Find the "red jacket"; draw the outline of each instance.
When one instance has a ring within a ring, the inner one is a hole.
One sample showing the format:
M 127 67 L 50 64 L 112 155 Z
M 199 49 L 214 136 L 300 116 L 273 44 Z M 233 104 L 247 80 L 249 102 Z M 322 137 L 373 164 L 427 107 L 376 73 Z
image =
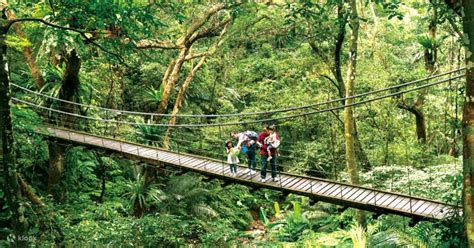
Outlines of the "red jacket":
M 261 132 L 258 136 L 257 141 L 258 142 L 264 145 L 260 148 L 260 155 L 263 156 L 268 154 L 267 151 L 267 145 L 265 144 L 264 143 L 265 138 L 269 136 L 270 135 L 263 133 L 265 132 Z M 274 156 L 275 156 L 276 152 L 276 149 L 272 148 L 270 150 L 271 155 Z M 279 138 L 279 137 L 277 133 L 276 136 L 278 140 Z

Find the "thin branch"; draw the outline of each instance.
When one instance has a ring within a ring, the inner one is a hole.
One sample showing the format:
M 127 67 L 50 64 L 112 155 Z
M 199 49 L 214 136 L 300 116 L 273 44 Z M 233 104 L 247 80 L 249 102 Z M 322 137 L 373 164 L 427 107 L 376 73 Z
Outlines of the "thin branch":
M 332 110 L 330 111 L 339 122 L 341 125 L 342 127 L 344 124 L 344 123 L 340 118 L 338 115 L 339 114 L 337 114 Z
M 458 38 L 464 37 L 462 33 L 454 21 L 451 17 L 447 17 L 447 19 L 451 26 L 454 32 L 457 34 Z
M 171 41 L 150 40 L 149 40 L 141 40 L 137 42 L 131 42 L 139 49 L 151 49 L 155 48 L 164 49 L 180 49 L 184 47 L 184 45 L 179 45 Z
M 337 83 L 331 78 L 328 76 L 324 74 L 320 75 L 320 76 L 327 79 L 338 89 L 339 89 L 339 87 Z
M 78 33 L 86 40 L 97 47 L 104 52 L 112 55 L 116 57 L 121 63 L 126 64 L 124 58 L 120 55 L 116 53 L 110 51 L 106 49 L 102 46 L 94 41 L 94 40 L 91 39 L 86 35 L 91 32 L 89 32 L 69 27 L 66 27 L 51 23 L 39 18 L 17 18 L 19 19 L 10 20 L 6 26 L 4 28 L 4 33 L 8 32 L 12 25 L 18 22 L 25 22 L 29 21 L 34 22 L 39 22 L 44 24 L 45 25 L 59 29 L 71 31 Z

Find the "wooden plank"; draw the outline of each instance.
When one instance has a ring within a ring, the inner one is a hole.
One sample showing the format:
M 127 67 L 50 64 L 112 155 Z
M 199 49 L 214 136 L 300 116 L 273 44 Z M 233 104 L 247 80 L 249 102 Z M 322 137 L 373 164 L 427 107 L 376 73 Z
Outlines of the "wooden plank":
M 328 183 L 328 187 L 326 187 L 317 193 L 320 194 L 325 195 L 326 193 L 327 192 L 334 188 L 335 187 L 337 187 L 337 184 Z
M 419 201 L 414 205 L 412 207 L 412 212 L 414 213 L 425 203 L 427 202 L 422 200 L 417 200 Z
M 406 197 L 400 196 L 398 197 L 396 198 L 398 199 L 396 199 L 391 203 L 388 205 L 386 206 L 389 208 L 393 209 L 397 209 L 397 205 L 399 205 L 401 201 L 404 201 L 402 200 Z
M 145 158 L 156 160 L 156 153 L 153 151 L 149 151 L 145 152 L 140 152 L 140 155 L 138 156 Z
M 280 176 L 280 182 L 278 182 L 282 185 L 283 185 L 289 180 L 291 180 L 291 178 L 285 175 L 281 175 L 283 176 Z M 268 176 L 266 179 L 268 180 Z
M 426 209 L 425 210 L 423 214 L 427 216 L 432 216 L 431 213 L 440 205 L 436 203 L 432 203 L 434 204 L 430 204 L 430 206 Z
M 201 168 L 204 169 L 204 166 L 209 162 L 206 160 L 202 160 L 201 163 L 196 163 L 198 164 L 194 165 L 194 168 L 201 170 Z
M 308 183 L 306 182 L 309 181 L 303 178 L 298 184 L 293 186 L 293 189 L 297 190 L 301 190 L 299 189 Z
M 361 201 L 362 200 L 369 194 L 365 189 L 361 188 L 354 188 L 356 189 L 348 193 L 351 196 L 346 196 L 344 197 L 348 200 L 355 201 L 357 202 L 357 200 L 359 197 Z
M 181 160 L 182 165 L 188 167 L 192 167 L 191 162 L 197 160 L 193 157 L 188 157 L 189 156 L 185 157 L 185 158 Z
M 343 188 L 341 197 L 343 197 L 345 199 L 349 199 L 354 193 L 358 191 L 359 188 L 355 187 L 347 187 L 347 186 Z
M 438 203 L 436 207 L 432 212 L 431 210 L 430 215 L 436 217 L 436 218 L 440 218 L 444 216 L 443 212 L 442 212 L 444 207 L 445 206 L 443 206 L 439 204 Z
M 391 194 L 387 194 L 387 198 L 386 196 L 378 205 L 383 206 L 387 206 L 398 196 Z
M 209 162 L 209 163 L 205 165 L 204 170 L 209 172 L 214 171 L 214 169 L 218 167 L 218 165 L 212 162 Z
M 139 156 L 145 157 L 149 157 L 150 154 L 155 154 L 155 151 L 151 149 L 142 150 L 142 148 L 140 148 L 139 151 Z
M 325 195 L 332 196 L 339 199 L 341 198 L 341 190 L 345 187 L 339 184 L 333 184 L 336 185 L 332 187 L 324 193 Z
M 409 210 L 410 202 L 410 198 L 405 197 L 401 199 L 403 200 L 397 205 L 395 209 L 399 210 L 403 210 L 407 205 Z
M 292 180 L 287 180 L 284 185 L 282 182 L 281 186 L 282 184 L 282 187 L 287 188 L 287 186 L 291 184 L 293 182 L 299 178 L 293 176 L 289 176 L 289 178 Z
M 316 184 L 313 184 L 312 190 L 313 194 L 319 194 L 319 192 L 329 185 L 331 184 L 324 182 L 320 181 L 316 181 Z
M 158 154 L 158 158 L 160 161 L 164 161 L 166 160 L 168 161 L 177 160 L 178 158 L 172 154 L 168 153 L 165 153 L 163 152 Z
M 242 172 L 240 174 L 238 173 L 237 177 L 241 178 L 239 179 L 247 180 L 251 180 L 254 175 L 250 175 L 250 171 L 246 170 L 242 170 Z
M 300 189 L 301 191 L 310 192 L 310 190 L 313 185 L 313 181 L 311 180 L 307 180 L 307 181 L 305 185 L 300 187 Z
M 189 157 L 189 159 L 185 162 L 187 167 L 194 167 L 194 164 L 199 160 L 193 157 Z
M 358 197 L 362 194 L 364 193 L 364 189 L 360 188 L 354 188 L 355 190 L 351 192 L 349 192 L 350 194 L 351 195 L 346 198 L 346 199 L 354 201 Z
M 216 167 L 212 170 L 218 173 L 218 174 L 222 174 L 222 172 L 226 167 L 230 167 L 227 165 L 219 163 L 214 163 L 218 166 Z
M 296 177 L 296 180 L 295 180 L 291 183 L 286 186 L 286 187 L 290 189 L 294 187 L 292 186 L 294 186 L 299 183 L 302 179 L 303 178 L 300 178 Z
M 389 200 L 392 195 L 390 194 L 385 194 L 381 197 L 379 197 L 381 198 L 377 200 L 377 205 L 379 206 L 383 206 L 385 203 L 386 202 Z
M 424 215 L 426 210 L 433 204 L 430 202 L 425 202 L 420 208 L 416 210 L 416 212 L 422 215 Z

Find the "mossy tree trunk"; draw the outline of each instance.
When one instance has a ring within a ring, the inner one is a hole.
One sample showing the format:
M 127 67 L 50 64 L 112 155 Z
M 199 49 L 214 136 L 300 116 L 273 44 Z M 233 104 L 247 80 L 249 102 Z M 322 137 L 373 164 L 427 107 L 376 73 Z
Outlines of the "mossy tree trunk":
M 349 1 L 350 7 L 350 25 L 351 29 L 349 47 L 349 61 L 345 84 L 346 92 L 346 99 L 354 94 L 354 88 L 356 76 L 357 51 L 358 45 L 359 19 L 357 11 L 357 5 L 356 0 Z M 356 154 L 354 142 L 355 134 L 353 111 L 353 107 L 346 107 L 344 111 L 344 126 L 345 150 L 345 156 L 348 173 L 352 184 L 359 184 L 359 173 L 356 158 Z M 365 226 L 365 213 L 361 210 L 357 210 L 357 220 L 360 226 Z M 346 105 L 352 104 L 353 99 L 348 98 L 345 102 Z
M 11 113 L 11 91 L 7 68 L 7 53 L 6 36 L 9 26 L 7 21 L 7 17 L 3 15 L 0 20 L 0 28 L 1 32 L 0 41 L 0 130 L 2 141 L 3 168 L 4 184 L 4 191 L 12 216 L 12 220 L 11 224 L 13 229 L 13 234 L 15 238 L 15 247 L 26 247 L 27 245 L 25 238 L 27 234 L 27 223 L 24 214 L 23 200 L 20 186 L 17 179 L 17 166 L 15 156 L 14 134 L 13 131 Z
M 474 1 L 462 1 L 463 7 L 462 13 L 464 13 L 463 20 L 464 38 L 466 59 L 466 82 L 465 93 L 466 95 L 463 112 L 463 187 L 463 208 L 465 228 L 469 247 L 474 247 L 474 218 L 473 214 L 474 204 Z

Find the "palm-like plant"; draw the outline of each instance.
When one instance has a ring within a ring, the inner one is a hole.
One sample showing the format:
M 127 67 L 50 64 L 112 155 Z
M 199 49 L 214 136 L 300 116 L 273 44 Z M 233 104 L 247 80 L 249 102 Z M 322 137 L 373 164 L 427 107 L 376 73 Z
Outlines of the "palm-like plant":
M 159 104 L 162 98 L 163 92 L 163 86 L 162 83 L 158 89 L 157 90 L 154 86 L 150 86 L 145 92 L 144 98 L 145 102 L 150 103 L 148 104 L 154 105 Z
M 152 145 L 155 143 L 159 142 L 163 137 L 164 129 L 160 127 L 147 125 L 139 125 L 136 127 L 136 131 L 139 141 L 142 142 L 149 143 L 147 144 Z
M 156 185 L 147 185 L 143 177 L 139 173 L 134 180 L 135 181 L 131 181 L 126 185 L 128 190 L 125 194 L 128 198 L 129 196 L 133 207 L 133 212 L 134 216 L 138 217 L 142 217 L 147 208 L 153 204 L 156 205 L 163 201 L 165 197 L 163 192 L 156 187 Z
M 189 214 L 200 217 L 214 217 L 218 215 L 215 210 L 207 204 L 207 200 L 210 196 L 210 192 L 206 189 L 202 188 L 200 185 L 199 179 L 190 175 L 184 175 L 176 177 L 170 179 L 167 186 L 167 197 L 163 205 L 164 206 L 163 210 L 169 212 L 177 214 Z

